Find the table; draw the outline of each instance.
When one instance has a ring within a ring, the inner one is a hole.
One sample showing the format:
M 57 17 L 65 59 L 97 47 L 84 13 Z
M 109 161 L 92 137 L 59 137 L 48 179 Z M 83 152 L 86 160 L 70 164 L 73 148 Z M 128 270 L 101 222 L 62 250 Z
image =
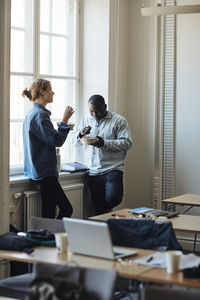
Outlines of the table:
M 172 223 L 173 229 L 178 232 L 184 232 L 193 233 L 195 234 L 194 241 L 194 251 L 195 253 L 196 240 L 197 236 L 200 232 L 200 216 L 186 215 L 179 215 L 177 216 L 169 219 Z M 126 218 L 130 218 L 134 219 L 138 218 L 138 217 L 128 212 L 129 208 L 125 208 L 113 212 L 91 217 L 88 219 L 95 221 L 104 221 L 110 218 L 122 218 L 122 219 Z M 118 217 L 118 215 L 123 215 L 126 217 Z M 112 216 L 113 213 L 117 215 L 116 216 Z
M 188 205 L 192 207 L 195 206 L 200 206 L 200 195 L 196 194 L 185 194 L 183 195 L 178 196 L 171 198 L 167 198 L 169 199 L 162 200 L 162 203 L 167 204 L 165 203 L 169 204 L 186 205 Z
M 185 194 L 183 195 L 177 196 L 175 197 L 162 200 L 162 202 L 166 207 L 166 209 L 175 208 L 176 208 L 177 205 L 185 205 L 190 207 L 185 210 L 186 211 L 180 212 L 183 214 L 185 213 L 195 206 L 199 207 L 200 205 L 200 195 L 196 194 Z
M 174 274 L 168 274 L 165 269 L 161 269 L 150 266 L 141 265 L 130 263 L 130 260 L 138 259 L 140 257 L 155 253 L 153 250 L 137 249 L 138 255 L 118 261 L 114 261 L 103 259 L 80 255 L 68 253 L 59 254 L 56 248 L 44 247 L 36 247 L 32 254 L 26 254 L 21 252 L 15 251 L 0 250 L 0 258 L 5 259 L 31 263 L 41 262 L 62 264 L 77 265 L 82 267 L 91 268 L 107 269 L 112 270 L 116 270 L 121 277 L 156 283 L 174 284 L 196 288 L 200 288 L 200 279 L 196 280 L 183 278 L 182 272 L 178 272 Z
M 173 227 L 175 231 L 180 231 L 196 233 L 200 233 L 200 216 L 184 215 L 178 215 L 178 216 L 168 219 L 168 220 L 172 222 Z M 124 208 L 113 212 L 95 216 L 89 218 L 89 220 L 98 221 L 104 221 L 110 218 L 114 218 L 125 219 L 125 218 L 138 219 L 138 217 L 128 212 L 129 209 L 128 208 Z M 124 217 L 118 217 L 118 215 L 124 215 Z M 116 216 L 112 216 L 113 213 L 117 215 Z
M 58 253 L 56 247 L 36 247 L 32 254 L 27 254 L 22 252 L 5 250 L 0 250 L 0 258 L 3 259 L 11 260 L 29 263 L 35 263 L 39 262 L 50 263 L 62 264 L 77 265 L 83 267 L 104 269 L 117 270 L 118 274 L 123 277 L 130 278 L 134 278 L 136 279 L 139 274 L 143 272 L 152 268 L 151 266 L 146 266 L 142 265 L 132 264 L 128 266 L 124 263 L 132 259 L 137 259 L 144 256 L 154 253 L 156 251 L 150 250 L 141 249 L 137 249 L 138 255 L 127 258 L 122 261 L 116 260 L 115 261 L 87 256 L 69 253 Z
M 186 194 L 178 196 L 171 198 L 167 198 L 169 199 L 162 200 L 162 203 L 166 205 L 167 207 L 167 209 L 175 207 L 175 209 L 177 205 L 185 205 L 190 207 L 185 210 L 186 211 L 181 212 L 181 214 L 185 214 L 188 211 L 195 206 L 200 207 L 200 195 L 198 194 Z M 194 253 L 195 251 L 196 242 L 197 238 L 197 234 L 200 232 L 195 232 L 194 243 Z

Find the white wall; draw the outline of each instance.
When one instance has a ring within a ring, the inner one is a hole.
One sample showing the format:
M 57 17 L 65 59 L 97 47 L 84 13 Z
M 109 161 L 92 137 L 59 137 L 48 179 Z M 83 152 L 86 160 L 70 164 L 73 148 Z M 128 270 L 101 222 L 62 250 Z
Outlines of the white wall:
M 135 1 L 129 0 L 129 12 L 128 16 L 129 24 L 129 53 L 128 57 L 129 61 L 128 78 L 128 97 L 127 116 L 133 137 L 134 145 L 128 156 L 127 163 L 126 191 L 127 197 L 127 207 L 133 207 L 147 205 L 151 205 L 152 195 L 152 188 L 154 161 L 154 144 L 155 100 L 154 92 L 155 88 L 155 52 L 156 48 L 155 43 L 155 18 L 148 18 L 142 17 L 140 12 L 141 6 L 141 1 L 137 0 Z
M 193 14 L 187 15 L 178 16 L 177 21 L 177 92 L 176 115 L 176 195 L 179 195 L 187 193 L 200 194 L 200 137 L 200 86 L 200 36 L 199 32 L 200 24 L 200 14 Z M 195 207 L 187 213 L 191 214 L 200 215 L 200 208 Z M 191 1 L 191 3 L 200 3 L 200 1 Z
M 200 36 L 199 32 L 200 24 L 200 14 L 194 14 L 192 15 L 187 15 L 179 16 L 177 20 L 177 100 L 176 139 L 176 193 L 177 195 L 185 193 L 200 193 L 200 186 L 199 182 L 200 178 L 200 137 L 199 139 L 200 131 L 200 98 Z
M 109 0 L 84 0 L 83 13 L 83 80 L 83 93 L 84 109 L 87 114 L 88 112 L 87 101 L 91 95 L 96 94 L 100 94 L 104 97 L 107 102 L 108 98 L 108 65 L 109 43 Z

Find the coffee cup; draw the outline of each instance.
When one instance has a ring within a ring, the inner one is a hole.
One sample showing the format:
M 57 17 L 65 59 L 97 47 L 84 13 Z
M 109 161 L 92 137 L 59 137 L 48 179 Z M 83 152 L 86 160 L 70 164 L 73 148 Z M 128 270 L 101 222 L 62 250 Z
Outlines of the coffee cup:
M 61 253 L 67 252 L 68 245 L 68 241 L 67 234 L 65 233 L 55 233 L 55 239 L 57 250 L 60 254 Z
M 179 268 L 180 256 L 181 258 L 182 251 L 172 250 L 170 250 L 165 252 L 166 268 L 168 273 L 173 273 L 178 272 Z

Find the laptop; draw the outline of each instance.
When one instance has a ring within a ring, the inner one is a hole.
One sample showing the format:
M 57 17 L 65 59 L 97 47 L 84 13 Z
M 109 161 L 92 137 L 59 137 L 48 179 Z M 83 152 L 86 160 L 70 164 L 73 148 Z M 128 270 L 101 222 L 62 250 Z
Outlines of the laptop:
M 113 260 L 130 256 L 137 254 L 137 251 L 123 248 L 121 247 L 113 247 L 110 233 L 109 228 L 107 223 L 84 220 L 80 219 L 68 218 L 64 217 L 63 220 L 64 227 L 66 232 L 68 236 L 69 245 L 69 249 L 74 253 L 91 256 Z

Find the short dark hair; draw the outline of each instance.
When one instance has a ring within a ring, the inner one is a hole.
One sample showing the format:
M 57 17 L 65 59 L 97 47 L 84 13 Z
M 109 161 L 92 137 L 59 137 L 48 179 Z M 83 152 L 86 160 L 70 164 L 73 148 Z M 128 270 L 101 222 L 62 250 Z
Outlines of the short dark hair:
M 90 103 L 93 105 L 98 105 L 96 104 L 105 105 L 105 99 L 100 95 L 94 95 L 90 97 L 88 101 Z

